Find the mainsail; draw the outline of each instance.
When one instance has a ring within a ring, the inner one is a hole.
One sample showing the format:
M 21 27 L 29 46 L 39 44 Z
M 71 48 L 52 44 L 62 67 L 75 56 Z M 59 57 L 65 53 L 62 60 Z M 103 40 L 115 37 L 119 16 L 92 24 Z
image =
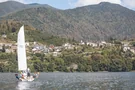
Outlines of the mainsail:
M 17 48 L 18 62 L 18 70 L 26 70 L 27 68 L 26 54 L 25 43 L 24 29 L 24 26 L 22 26 L 19 31 L 18 34 L 17 44 Z

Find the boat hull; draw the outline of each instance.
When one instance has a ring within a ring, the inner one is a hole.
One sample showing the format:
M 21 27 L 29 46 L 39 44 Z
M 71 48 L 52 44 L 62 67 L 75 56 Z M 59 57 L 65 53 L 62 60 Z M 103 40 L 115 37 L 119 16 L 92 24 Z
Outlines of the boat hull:
M 30 78 L 24 79 L 20 78 L 21 81 L 29 81 L 30 82 L 35 80 L 35 78 Z
M 29 76 L 24 75 L 20 74 L 21 75 L 15 74 L 15 76 L 19 81 L 34 81 L 37 77 L 38 79 L 39 74 L 40 73 Z

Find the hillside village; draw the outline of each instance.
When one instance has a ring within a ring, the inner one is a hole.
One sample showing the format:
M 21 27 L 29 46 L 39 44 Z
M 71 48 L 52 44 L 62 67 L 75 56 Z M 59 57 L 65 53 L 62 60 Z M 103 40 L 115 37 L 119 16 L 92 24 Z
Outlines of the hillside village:
M 80 42 L 70 42 L 72 43 L 67 42 L 60 44 L 62 45 L 47 44 L 39 42 L 33 41 L 35 42 L 25 42 L 26 49 L 27 55 L 26 54 L 27 58 L 28 65 L 32 71 L 49 72 L 59 71 L 66 72 L 72 72 L 76 71 L 79 72 L 83 71 L 87 72 L 106 71 L 128 71 L 135 70 L 135 44 L 134 40 L 127 41 L 123 41 L 113 40 L 108 42 L 104 41 L 93 41 L 85 42 L 81 39 Z M 5 34 L 1 36 L 0 49 L 0 72 L 16 72 L 17 70 L 17 45 L 16 41 L 8 41 L 8 40 Z M 60 41 L 56 42 L 59 43 Z
M 94 49 L 98 48 L 96 49 L 100 48 L 109 47 L 116 45 L 117 44 L 110 43 L 104 42 L 106 41 L 96 42 L 83 42 L 81 39 L 80 43 L 75 44 L 75 45 L 68 43 L 66 43 L 61 46 L 55 46 L 52 44 L 48 46 L 46 45 L 44 45 L 40 43 L 36 42 L 28 42 L 24 43 L 26 44 L 26 51 L 29 53 L 33 53 L 33 54 L 37 53 L 52 54 L 54 56 L 60 55 L 62 50 L 65 50 L 76 49 L 80 47 L 85 45 L 91 47 L 96 48 Z M 0 50 L 1 52 L 3 48 L 5 49 L 4 52 L 7 53 L 16 53 L 17 49 L 17 43 L 0 43 Z M 121 46 L 124 52 L 126 52 L 128 50 L 135 54 L 135 47 L 131 46 L 132 45 L 128 42 L 121 42 Z

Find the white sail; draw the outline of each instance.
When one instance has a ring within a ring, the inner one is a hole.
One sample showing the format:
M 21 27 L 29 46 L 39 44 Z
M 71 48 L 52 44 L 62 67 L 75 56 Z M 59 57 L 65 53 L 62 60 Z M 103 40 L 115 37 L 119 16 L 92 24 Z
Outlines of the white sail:
M 25 43 L 24 29 L 24 26 L 22 26 L 19 31 L 18 34 L 17 47 L 18 63 L 18 70 L 26 70 L 27 68 L 26 54 Z

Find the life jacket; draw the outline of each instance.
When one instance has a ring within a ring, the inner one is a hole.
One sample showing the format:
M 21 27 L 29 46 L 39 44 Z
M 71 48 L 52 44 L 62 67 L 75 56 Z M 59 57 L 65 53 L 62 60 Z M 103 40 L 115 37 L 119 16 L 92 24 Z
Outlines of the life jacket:
M 15 74 L 16 78 L 19 79 L 18 74 Z

